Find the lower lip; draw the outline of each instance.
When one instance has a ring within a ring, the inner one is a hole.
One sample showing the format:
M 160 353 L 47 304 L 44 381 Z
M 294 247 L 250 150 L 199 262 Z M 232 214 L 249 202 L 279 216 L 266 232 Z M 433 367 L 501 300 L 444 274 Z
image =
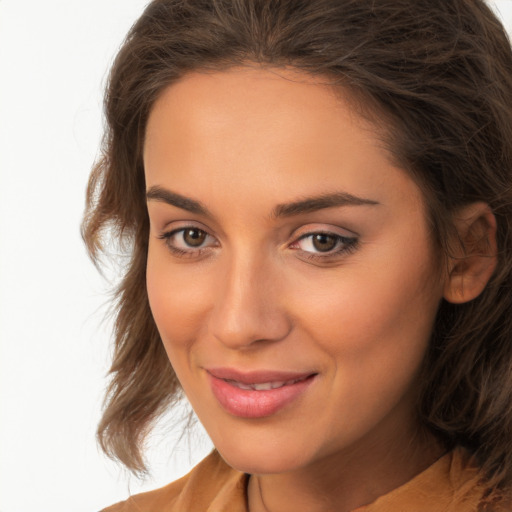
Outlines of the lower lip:
M 269 390 L 249 390 L 241 389 L 231 383 L 219 378 L 213 377 L 215 376 L 209 375 L 212 392 L 222 407 L 229 413 L 235 416 L 246 418 L 261 418 L 273 415 L 301 396 L 312 383 L 314 379 L 314 375 L 296 383 Z

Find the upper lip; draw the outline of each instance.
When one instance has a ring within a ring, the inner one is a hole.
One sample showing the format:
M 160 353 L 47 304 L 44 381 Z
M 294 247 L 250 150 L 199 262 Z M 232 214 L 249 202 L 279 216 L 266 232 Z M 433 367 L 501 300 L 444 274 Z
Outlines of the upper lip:
M 270 382 L 284 382 L 294 380 L 304 379 L 316 374 L 315 372 L 298 372 L 290 371 L 260 370 L 242 371 L 232 368 L 207 368 L 206 371 L 215 378 L 235 381 L 244 384 L 258 384 Z

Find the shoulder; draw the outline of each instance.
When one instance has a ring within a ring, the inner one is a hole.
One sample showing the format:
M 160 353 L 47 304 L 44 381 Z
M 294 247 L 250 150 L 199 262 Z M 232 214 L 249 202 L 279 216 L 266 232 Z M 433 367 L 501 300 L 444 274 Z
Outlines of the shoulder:
M 441 458 L 431 466 L 408 482 L 378 499 L 370 505 L 360 508 L 356 512 L 388 512 L 403 511 L 426 512 L 440 511 L 447 512 L 511 512 L 508 508 L 504 509 L 493 506 L 485 507 L 486 486 L 478 465 L 470 453 L 461 448 L 457 448 Z
M 127 500 L 104 509 L 102 512 L 207 512 L 247 512 L 247 502 L 246 493 L 247 475 L 233 469 L 224 462 L 216 450 L 214 451 L 186 475 L 180 479 L 162 488 L 133 496 Z

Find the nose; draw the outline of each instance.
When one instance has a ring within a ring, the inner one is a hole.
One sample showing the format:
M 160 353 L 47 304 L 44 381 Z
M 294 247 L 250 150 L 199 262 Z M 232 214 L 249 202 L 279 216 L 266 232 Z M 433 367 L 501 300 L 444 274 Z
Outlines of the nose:
M 226 346 L 233 349 L 247 349 L 259 346 L 264 342 L 274 342 L 286 338 L 292 327 L 291 319 L 283 303 L 283 283 L 278 274 L 277 270 L 270 264 L 255 258 L 245 257 L 232 261 L 226 267 L 226 271 L 219 275 L 219 285 L 216 303 L 211 311 L 210 322 L 210 331 L 213 336 Z

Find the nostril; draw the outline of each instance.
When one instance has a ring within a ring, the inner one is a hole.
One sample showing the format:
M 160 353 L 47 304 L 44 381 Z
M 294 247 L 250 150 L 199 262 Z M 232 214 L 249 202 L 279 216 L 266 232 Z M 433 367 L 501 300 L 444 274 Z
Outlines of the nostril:
M 223 344 L 232 348 L 241 348 L 252 347 L 275 342 L 286 338 L 291 330 L 291 325 L 285 313 L 276 309 L 272 312 L 258 311 L 251 311 L 236 315 L 228 311 L 218 311 L 211 320 L 210 327 L 211 334 Z

